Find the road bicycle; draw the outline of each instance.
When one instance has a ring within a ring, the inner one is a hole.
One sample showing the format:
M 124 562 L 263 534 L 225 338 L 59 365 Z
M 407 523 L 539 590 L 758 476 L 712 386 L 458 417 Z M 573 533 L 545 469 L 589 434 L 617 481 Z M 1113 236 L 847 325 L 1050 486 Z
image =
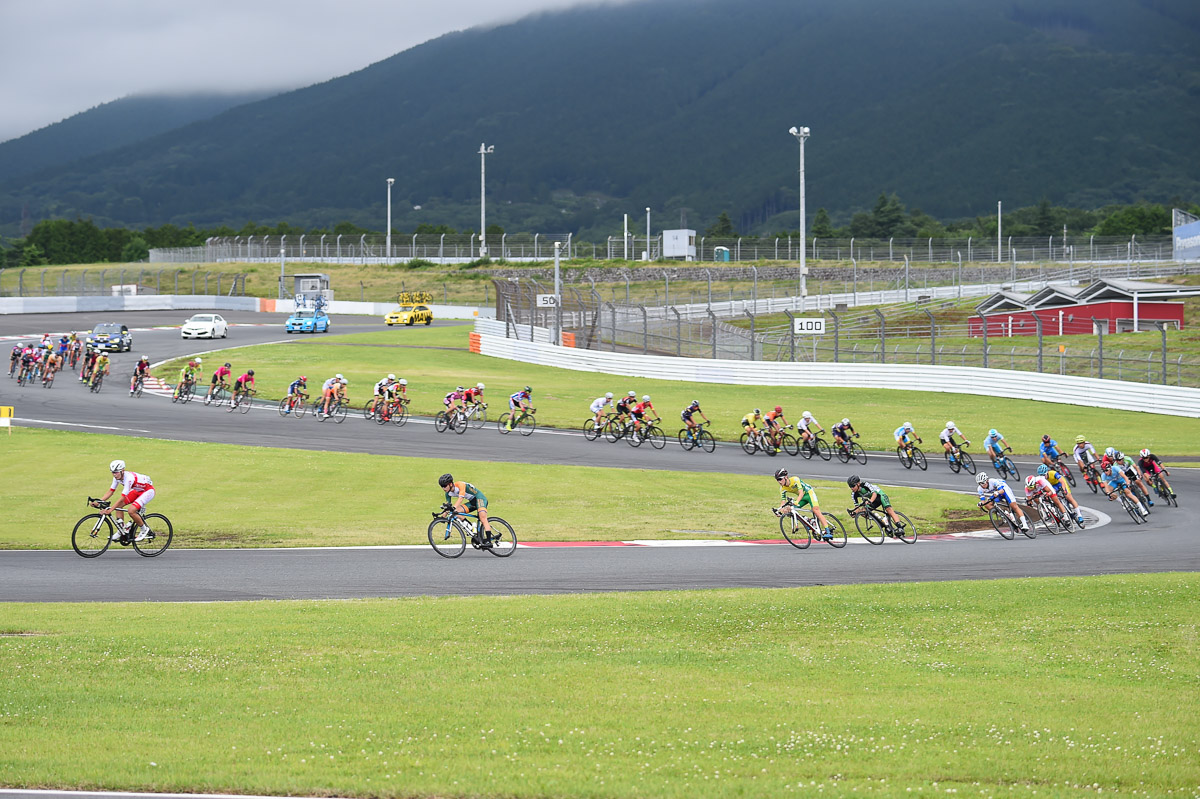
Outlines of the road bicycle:
M 711 433 L 704 429 L 711 422 L 701 422 L 695 430 L 687 427 L 681 428 L 678 432 L 678 440 L 682 448 L 686 451 L 700 449 L 712 453 L 715 449 L 715 440 Z
M 809 433 L 809 438 L 804 441 L 802 436 L 799 445 L 799 454 L 803 455 L 806 459 L 811 459 L 814 455 L 818 455 L 822 460 L 827 461 L 831 460 L 832 456 L 832 451 L 828 443 L 818 434 Z
M 594 416 L 587 417 L 580 427 L 586 440 L 591 441 L 597 440 L 601 435 L 605 435 L 607 427 L 612 423 L 615 418 L 615 414 L 606 414 L 601 415 L 599 424 L 597 424 Z
M 1123 490 L 1115 489 L 1113 493 L 1109 493 L 1108 497 L 1110 501 L 1114 500 L 1118 501 L 1138 526 L 1148 521 L 1148 516 L 1143 516 L 1135 501 L 1129 498 Z
M 380 425 L 391 422 L 397 426 L 403 426 L 409 418 L 408 406 L 409 400 L 405 398 L 394 398 L 380 404 L 376 409 L 375 418 Z
M 1052 459 L 1053 469 L 1063 477 L 1073 489 L 1076 485 L 1076 481 L 1072 471 L 1066 463 L 1062 462 L 1060 458 L 1057 457 Z
M 1013 540 L 1017 532 L 1021 532 L 1028 538 L 1033 539 L 1037 537 L 1037 530 L 1035 525 L 1027 524 L 1028 529 L 1023 529 L 1014 512 L 1007 502 L 993 500 L 982 504 L 981 507 L 991 505 L 988 509 L 990 520 L 993 526 L 1001 536 L 1009 540 Z
M 756 429 L 742 433 L 739 439 L 740 446 L 746 453 L 752 455 L 759 451 L 763 451 L 769 456 L 773 457 L 778 454 L 776 446 L 767 439 L 765 429 Z M 793 451 L 788 454 L 795 454 Z M 782 440 L 780 448 L 782 449 Z
M 1075 521 L 1069 514 L 1059 511 L 1053 500 L 1047 496 L 1040 494 L 1027 504 L 1036 511 L 1044 530 L 1053 535 L 1057 535 L 1059 531 L 1074 533 Z
M 55 377 L 57 373 L 57 369 L 52 369 L 42 376 L 42 387 L 46 389 L 52 388 Z
M 468 424 L 474 429 L 480 429 L 487 423 L 487 412 L 488 404 L 481 402 L 475 402 L 467 405 L 464 415 Z
M 89 390 L 93 393 L 99 393 L 103 384 L 105 376 L 104 372 L 100 372 L 91 377 L 89 384 Z
M 204 406 L 221 407 L 229 398 L 229 386 L 226 382 L 221 380 L 216 387 L 206 394 L 204 401 Z
M 140 398 L 143 394 L 144 386 L 144 375 L 140 374 L 135 375 L 130 391 L 130 395 L 136 398 Z
M 449 429 L 460 435 L 464 433 L 468 427 L 468 423 L 464 411 L 460 408 L 456 407 L 451 411 L 439 411 L 434 418 L 434 426 L 436 431 L 440 433 Z
M 497 428 L 501 434 L 505 435 L 515 429 L 523 436 L 530 436 L 536 427 L 535 409 L 531 408 L 527 410 L 518 410 L 513 417 L 513 423 L 511 429 L 508 425 L 511 413 L 507 412 L 500 415 L 497 421 Z
M 74 371 L 76 368 L 80 359 L 80 349 L 77 347 L 74 347 L 70 350 L 69 361 L 70 368 Z
M 459 513 L 452 510 L 450 506 L 444 504 L 439 512 L 433 512 L 433 521 L 428 525 L 427 536 L 430 544 L 439 555 L 448 558 L 457 558 L 463 553 L 469 540 L 474 549 L 487 551 L 498 557 L 508 557 L 514 553 L 517 545 L 516 535 L 511 525 L 503 519 L 489 514 L 488 519 L 491 529 L 490 535 L 483 531 L 476 513 Z
M 898 530 L 885 510 L 874 508 L 864 502 L 860 501 L 846 511 L 854 518 L 856 527 L 861 537 L 875 545 L 881 545 L 886 538 L 895 538 L 907 544 L 915 543 L 917 536 L 917 526 L 903 513 L 893 510 L 901 521 L 901 526 Z
M 927 461 L 923 452 L 915 445 L 910 442 L 903 445 L 898 445 L 896 451 L 899 461 L 906 469 L 910 469 L 914 464 L 922 471 L 927 470 Z
M 1081 474 L 1085 482 L 1091 490 L 1093 494 L 1097 494 L 1100 489 L 1100 478 L 1097 472 L 1096 466 L 1094 462 L 1089 462 L 1081 468 Z
M 338 424 L 344 422 L 347 417 L 349 409 L 349 400 L 345 397 L 334 400 L 329 406 L 329 414 L 323 413 L 324 403 L 323 399 L 318 399 L 312 403 L 312 410 L 314 418 L 319 422 L 324 422 L 327 418 L 331 418 Z
M 822 513 L 832 529 L 828 535 L 820 529 L 813 512 L 803 513 L 789 500 L 782 509 L 772 507 L 771 512 L 779 517 L 779 527 L 785 538 L 790 544 L 799 549 L 807 549 L 813 540 L 823 541 L 836 548 L 843 548 L 847 542 L 847 536 L 844 526 L 837 517 L 829 513 Z
M 951 450 L 945 453 L 945 458 L 948 465 L 952 472 L 957 473 L 965 469 L 968 474 L 976 474 L 976 468 L 972 458 L 965 450 L 969 445 L 967 442 L 960 445 L 952 445 Z
M 1012 452 L 1011 448 L 1005 448 L 1000 457 L 993 456 L 992 461 L 993 467 L 1000 475 L 1002 479 L 1007 479 L 1010 475 L 1016 479 L 1020 479 L 1020 474 L 1014 462 L 1003 453 Z
M 1176 494 L 1167 488 L 1162 473 L 1156 473 L 1149 482 L 1155 493 L 1169 505 L 1177 507 L 1178 505 Z
M 119 529 L 121 533 L 116 542 L 122 546 L 131 546 L 143 557 L 156 557 L 169 547 L 173 537 L 173 526 L 167 517 L 159 513 L 149 513 L 141 514 L 144 522 L 150 529 L 143 540 L 138 541 L 136 533 L 130 530 L 122 520 L 114 520 L 111 515 L 100 513 L 89 513 L 79 520 L 72 531 L 72 548 L 82 557 L 93 558 L 103 554 L 113 542 L 112 535 Z M 103 510 L 110 508 L 110 502 L 89 497 L 86 505 Z
M 283 417 L 290 416 L 297 418 L 303 418 L 308 406 L 306 405 L 309 395 L 303 392 L 298 392 L 295 394 L 283 397 L 279 402 L 278 407 L 278 414 Z
M 234 394 L 227 408 L 228 412 L 232 412 L 237 410 L 244 414 L 250 410 L 253 404 L 253 398 L 256 393 L 256 389 L 242 389 Z
M 635 448 L 647 442 L 655 449 L 664 449 L 666 442 L 666 437 L 664 432 L 655 421 L 646 420 L 636 427 L 631 425 L 625 436 L 628 443 Z
M 195 380 L 187 380 L 178 384 L 172 394 L 172 403 L 188 404 L 194 396 L 196 384 Z
M 865 451 L 858 443 L 845 439 L 835 442 L 835 451 L 839 459 L 843 463 L 849 463 L 852 459 L 864 465 L 867 463 L 867 456 Z M 856 439 L 860 436 L 856 433 L 852 437 Z

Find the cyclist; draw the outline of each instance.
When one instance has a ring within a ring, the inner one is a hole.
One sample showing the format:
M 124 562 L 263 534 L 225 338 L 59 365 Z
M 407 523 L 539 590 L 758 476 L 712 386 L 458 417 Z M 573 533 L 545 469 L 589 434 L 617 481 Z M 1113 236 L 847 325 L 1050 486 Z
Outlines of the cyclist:
M 751 440 L 756 440 L 760 433 L 758 425 L 763 422 L 763 417 L 759 408 L 755 408 L 752 412 L 747 414 L 740 420 L 745 432 Z
M 652 404 L 650 395 L 643 395 L 641 401 L 630 410 L 634 421 L 634 429 L 636 433 L 640 429 L 642 421 L 646 413 L 653 412 L 654 417 L 650 422 L 656 422 L 661 420 Z
M 1006 481 L 998 478 L 990 478 L 986 472 L 980 471 L 976 477 L 980 507 L 987 507 L 998 501 L 1004 502 L 1011 509 L 1018 520 L 1020 526 L 1023 531 L 1029 531 L 1029 521 L 1017 503 L 1016 498 Z
M 778 516 L 782 516 L 783 509 L 787 506 L 790 494 L 796 497 L 791 504 L 798 509 L 807 506 L 811 507 L 820 527 L 822 540 L 832 540 L 833 534 L 833 527 L 826 519 L 819 507 L 818 500 L 813 487 L 795 476 L 789 476 L 787 469 L 780 469 L 775 472 L 775 478 L 781 489 L 781 505 L 773 512 Z
M 286 398 L 289 400 L 284 415 L 290 414 L 296 403 L 303 402 L 306 396 L 305 390 L 307 383 L 307 376 L 301 375 L 289 385 Z
M 145 378 L 149 376 L 150 365 L 148 357 L 143 355 L 139 359 L 134 368 L 130 386 L 130 395 L 133 395 L 137 383 L 139 379 L 144 382 Z
M 1137 464 L 1147 481 L 1153 484 L 1155 475 L 1160 476 L 1161 481 L 1172 498 L 1178 498 L 1165 477 L 1170 473 L 1163 465 L 1160 459 L 1148 449 L 1144 448 L 1139 453 Z
M 1079 506 L 1071 491 L 1070 486 L 1063 475 L 1055 469 L 1045 464 L 1040 464 L 1037 469 L 1037 475 L 1044 477 L 1053 489 L 1060 500 L 1064 501 L 1073 508 L 1076 520 L 1082 529 L 1084 523 L 1082 514 Z
M 97 376 L 108 376 L 110 373 L 110 359 L 107 353 L 101 352 L 97 354 L 89 374 L 89 387 L 94 386 L 96 381 Z
M 55 349 L 60 358 L 64 363 L 68 357 L 71 343 L 66 334 L 60 336 Z
M 373 413 L 381 401 L 385 403 L 390 399 L 393 387 L 397 380 L 395 374 L 389 374 L 376 383 L 373 388 L 373 395 L 369 405 L 369 412 Z
M 463 401 L 465 388 L 460 385 L 454 390 L 445 395 L 443 402 L 446 407 L 446 414 L 450 421 L 450 426 L 453 427 L 454 420 L 459 409 L 465 409 Z
M 618 400 L 615 405 L 618 421 L 623 425 L 628 424 L 632 408 L 636 403 L 636 391 L 627 391 L 627 395 Z
M 533 389 L 529 386 L 525 386 L 523 389 L 510 395 L 509 400 L 509 406 L 510 414 L 507 423 L 508 430 L 511 430 L 515 421 L 518 418 L 517 409 L 529 414 L 531 410 L 529 403 Z
M 69 337 L 70 341 L 69 351 L 73 368 L 81 354 L 82 344 L 78 339 L 75 333 L 72 332 Z
M 255 373 L 253 369 L 249 369 L 235 381 L 232 400 L 236 401 L 240 395 L 244 394 L 246 399 L 250 399 L 249 393 L 251 389 L 255 384 Z
M 487 543 L 492 532 L 486 508 L 488 503 L 486 496 L 476 487 L 470 483 L 463 481 L 455 481 L 451 474 L 445 473 L 438 480 L 438 484 L 445 493 L 445 504 L 451 507 L 454 512 L 459 514 L 476 513 L 484 534 L 481 543 Z
M 1075 445 L 1072 453 L 1074 459 L 1082 473 L 1086 474 L 1089 467 L 1097 464 L 1096 450 L 1083 434 L 1075 437 Z
M 1126 455 L 1118 449 L 1114 454 L 1114 462 L 1118 465 L 1123 467 L 1125 476 L 1128 482 L 1136 486 L 1145 498 L 1145 502 L 1152 508 L 1154 503 L 1150 496 L 1150 492 L 1147 485 L 1142 482 L 1140 473 L 1134 460 Z
M 11 377 L 14 373 L 23 351 L 22 345 L 18 344 L 13 346 L 10 355 L 10 361 L 9 376 Z
M 86 349 L 83 358 L 83 364 L 80 370 L 80 382 L 88 383 L 98 354 L 96 350 L 89 344 Z
M 938 436 L 946 453 L 949 454 L 952 460 L 954 459 L 953 450 L 957 446 L 954 440 L 955 435 L 961 436 L 965 445 L 971 443 L 959 429 L 958 429 L 953 421 L 947 421 L 945 427 Z
M 833 424 L 830 429 L 836 446 L 844 446 L 849 443 L 849 439 L 851 435 L 857 437 L 858 435 L 852 425 L 851 420 L 847 417 L 841 420 L 841 422 Z
M 604 414 L 605 408 L 613 403 L 613 392 L 606 392 L 606 394 L 593 400 L 589 406 L 589 410 L 593 415 L 593 422 L 594 430 L 599 431 L 602 426 L 601 419 Z
M 1057 441 L 1053 439 L 1048 435 L 1043 435 L 1039 447 L 1042 463 L 1049 468 L 1053 468 L 1056 462 L 1062 455 Z
M 1025 490 L 1026 504 L 1030 504 L 1038 495 L 1045 495 L 1058 509 L 1061 514 L 1067 515 L 1067 511 L 1057 493 L 1045 475 L 1036 474 L 1025 477 Z
M 42 381 L 43 385 L 53 378 L 54 374 L 61 369 L 62 363 L 62 358 L 55 350 L 48 350 L 45 359 L 45 367 L 43 371 Z
M 871 483 L 864 481 L 857 475 L 853 475 L 847 479 L 847 484 L 852 493 L 852 499 L 856 502 L 861 502 L 873 509 L 883 509 L 892 522 L 896 530 L 902 530 L 904 526 L 903 522 L 898 518 L 887 494 Z
M 232 375 L 230 362 L 225 362 L 222 366 L 215 370 L 212 376 L 211 382 L 206 395 L 206 399 L 210 397 L 219 385 L 222 388 L 227 387 L 226 379 Z
M 782 407 L 778 405 L 765 415 L 768 439 L 774 447 L 776 454 L 780 451 L 780 444 L 782 437 L 782 431 L 786 421 L 784 416 Z
M 689 430 L 688 435 L 689 439 L 694 438 L 700 426 L 694 421 L 693 416 L 698 413 L 703 418 L 706 423 L 710 421 L 700 408 L 700 404 L 698 400 L 693 400 L 681 413 L 681 418 Z
M 1101 486 L 1110 501 L 1114 501 L 1119 491 L 1136 505 L 1143 518 L 1149 516 L 1149 511 L 1132 492 L 1125 477 L 1123 464 L 1114 462 L 1106 469 L 1100 472 L 1104 482 Z
M 997 462 L 1003 457 L 1004 449 L 1010 448 L 1004 436 L 995 428 L 991 428 L 988 433 L 983 442 L 985 452 L 993 461 L 993 465 L 998 468 Z
M 195 385 L 198 365 L 195 360 L 190 360 L 185 366 L 180 369 L 178 382 L 175 391 L 175 396 L 179 397 L 186 388 Z
M 18 380 L 21 381 L 31 377 L 36 364 L 36 351 L 32 346 L 28 346 L 22 350 L 19 370 L 18 373 Z
M 475 386 L 467 388 L 463 395 L 464 409 L 467 403 L 475 406 L 483 404 L 483 394 L 485 390 L 485 384 L 479 381 Z
M 97 504 L 106 501 L 120 488 L 122 494 L 113 507 L 102 510 L 103 515 L 110 515 L 114 512 L 119 513 L 116 528 L 111 538 L 114 541 L 118 541 L 124 532 L 123 515 L 126 511 L 137 525 L 135 541 L 144 541 L 149 531 L 140 513 L 155 497 L 155 490 L 151 478 L 145 475 L 126 470 L 124 461 L 118 459 L 110 462 L 110 469 L 113 479 L 109 489 Z M 133 532 L 135 528 L 131 525 L 129 530 Z
M 340 372 L 333 377 L 325 381 L 322 387 L 322 396 L 323 396 L 321 413 L 324 417 L 328 417 L 331 406 L 335 400 L 340 400 L 344 395 L 345 390 L 343 386 L 348 384 L 343 375 Z
M 796 426 L 801 438 L 802 443 L 810 443 L 814 436 L 809 429 L 813 426 L 817 426 L 819 432 L 824 432 L 824 428 L 820 424 L 809 411 L 804 411 L 800 420 Z

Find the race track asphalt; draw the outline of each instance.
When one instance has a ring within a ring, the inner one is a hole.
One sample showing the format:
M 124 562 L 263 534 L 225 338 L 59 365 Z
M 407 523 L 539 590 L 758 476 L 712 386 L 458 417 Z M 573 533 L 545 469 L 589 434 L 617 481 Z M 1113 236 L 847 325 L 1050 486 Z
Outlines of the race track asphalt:
M 1184 501 L 1181 509 L 1157 508 L 1148 525 L 1137 526 L 1115 505 L 1083 493 L 1081 502 L 1112 521 L 1081 533 L 1006 541 L 997 535 L 874 546 L 859 544 L 840 550 L 817 544 L 803 552 L 786 545 L 743 545 L 523 548 L 507 560 L 472 551 L 451 562 L 425 548 L 289 550 L 191 550 L 179 547 L 152 561 L 128 551 L 112 551 L 93 561 L 80 558 L 72 551 L 0 552 L 0 601 L 202 601 L 248 599 L 542 593 L 741 587 L 782 587 L 827 584 L 1079 575 L 1200 569 L 1200 544 L 1186 507 L 1200 489 L 1200 473 L 1179 467 L 1171 475 Z M 842 479 L 856 471 L 881 484 L 972 491 L 971 478 L 952 474 L 939 458 L 924 472 L 903 470 L 893 455 L 872 454 L 868 466 L 745 455 L 737 446 L 719 446 L 715 453 L 685 452 L 672 441 L 664 450 L 588 441 L 573 431 L 539 430 L 529 437 L 500 436 L 492 426 L 458 435 L 436 433 L 428 420 L 415 419 L 402 428 L 384 428 L 352 415 L 341 425 L 280 417 L 269 405 L 242 416 L 194 403 L 182 406 L 149 394 L 134 400 L 114 382 L 98 395 L 91 395 L 69 378 L 48 391 L 0 378 L 0 405 L 15 405 L 19 425 L 159 438 L 290 448 L 529 463 L 769 475 L 781 462 L 811 478 Z M 181 341 L 177 330 L 149 329 L 181 323 L 186 314 L 137 311 L 115 319 L 135 328 L 133 353 L 114 356 L 114 375 L 127 375 L 135 358 L 146 353 L 153 362 L 208 350 L 298 339 L 283 332 L 282 315 L 224 313 L 233 326 L 226 341 Z M 0 316 L 0 338 L 89 328 L 112 314 Z M 332 319 L 335 334 L 385 329 L 376 318 L 338 316 Z M 523 540 L 537 540 L 536 531 L 517 531 Z M 764 537 L 772 537 L 770 517 L 764 518 Z

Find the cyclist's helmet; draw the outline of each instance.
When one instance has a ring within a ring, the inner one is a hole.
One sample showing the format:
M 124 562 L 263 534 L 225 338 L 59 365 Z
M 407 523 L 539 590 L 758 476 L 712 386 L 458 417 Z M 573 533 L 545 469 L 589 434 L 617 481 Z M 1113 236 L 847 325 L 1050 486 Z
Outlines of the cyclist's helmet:
M 847 417 L 842 419 L 842 424 L 847 426 L 850 425 L 850 419 Z
M 1075 444 L 1081 444 L 1086 442 L 1086 436 L 1082 435 L 1077 435 L 1075 438 Z
M 774 407 L 774 411 L 777 413 L 782 413 L 782 407 L 778 405 Z
M 532 391 L 532 387 L 528 385 L 524 387 L 524 392 L 527 393 L 531 393 Z
M 190 368 L 194 368 L 198 365 L 197 364 L 194 360 L 188 362 L 188 367 Z
M 955 423 L 952 421 L 947 421 L 945 427 L 948 430 L 953 429 L 957 429 Z
M 1049 443 L 1051 440 L 1050 436 L 1048 434 L 1042 436 L 1042 441 L 1045 443 Z
M 464 387 L 462 385 L 458 385 L 460 386 L 457 386 L 456 391 L 460 393 L 464 391 Z
M 774 476 L 776 480 L 787 478 L 789 475 L 788 470 L 781 468 L 775 472 Z
M 109 469 L 113 473 L 123 471 L 125 470 L 125 461 L 118 459 L 111 461 Z
M 848 478 L 846 482 L 849 487 L 853 488 L 858 485 L 862 481 L 858 475 L 853 475 Z
M 202 362 L 202 358 L 198 357 L 194 360 L 198 367 Z
M 480 382 L 476 384 L 476 388 L 481 391 L 485 389 L 485 384 L 481 382 Z
M 1144 448 L 1139 451 L 1139 456 L 1142 458 L 1148 458 L 1150 454 L 1150 450 Z
M 231 368 L 231 364 L 229 362 L 225 362 L 227 363 L 224 363 L 224 368 Z
M 1030 475 L 1026 477 L 1025 482 L 1027 486 L 1031 487 L 1035 484 L 1037 477 L 1034 475 Z
M 348 380 L 344 378 L 342 378 L 339 382 L 343 385 L 348 386 Z
M 445 473 L 439 477 L 438 482 L 439 486 L 445 489 L 453 483 L 453 476 L 449 473 Z
M 335 379 L 339 381 L 340 381 L 344 380 L 344 376 L 340 373 L 336 374 L 335 375 Z
M 994 428 L 993 428 L 989 430 L 989 436 L 994 438 L 999 437 L 999 432 Z
M 1110 458 L 1114 458 L 1116 454 L 1115 448 L 1110 446 L 1105 449 L 1105 455 Z
M 904 422 L 903 426 L 905 430 L 909 431 L 913 431 L 913 427 L 911 423 L 912 422 Z
M 605 394 L 606 399 L 612 399 L 613 397 L 613 392 L 606 392 L 606 396 Z
M 632 390 L 631 390 L 627 392 L 627 396 L 631 398 L 636 397 L 636 392 Z
M 1046 464 L 1040 464 L 1037 469 L 1037 474 L 1040 476 L 1044 476 L 1048 474 L 1049 468 Z
M 148 356 L 143 355 L 140 357 L 140 361 L 147 361 L 149 360 Z
M 299 382 L 302 383 L 306 383 L 307 381 L 307 377 L 303 375 L 302 374 L 299 378 Z
M 255 373 L 253 369 L 251 369 L 247 371 L 247 375 L 250 376 L 254 376 Z
M 1118 461 L 1124 460 L 1124 453 L 1118 449 L 1114 454 L 1114 458 Z
M 811 419 L 813 418 L 812 413 L 808 411 L 804 411 L 801 416 L 805 419 Z
M 650 402 L 651 400 L 650 395 L 643 395 L 642 397 L 642 401 L 645 402 Z
M 976 477 L 976 481 L 979 485 L 983 485 L 987 483 L 990 479 L 988 474 L 984 471 L 980 471 Z
M 398 381 L 400 385 L 405 386 L 409 383 L 408 382 L 407 379 L 401 379 Z
M 388 374 L 387 379 L 391 381 L 395 381 L 397 379 L 395 375 L 396 374 Z
M 756 415 L 756 416 L 761 414 L 761 410 L 759 408 L 755 408 L 754 411 L 754 415 Z

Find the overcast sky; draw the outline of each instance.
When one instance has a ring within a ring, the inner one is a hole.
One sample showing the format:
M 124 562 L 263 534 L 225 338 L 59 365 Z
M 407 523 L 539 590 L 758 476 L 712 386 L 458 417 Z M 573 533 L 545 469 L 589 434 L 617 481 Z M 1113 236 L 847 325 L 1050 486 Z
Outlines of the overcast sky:
M 447 32 L 514 20 L 531 12 L 581 4 L 576 0 L 217 0 L 0 0 L 0 30 L 5 38 L 0 48 L 0 141 L 17 137 L 95 106 L 133 94 L 168 91 L 282 89 L 299 87 L 352 72 Z

